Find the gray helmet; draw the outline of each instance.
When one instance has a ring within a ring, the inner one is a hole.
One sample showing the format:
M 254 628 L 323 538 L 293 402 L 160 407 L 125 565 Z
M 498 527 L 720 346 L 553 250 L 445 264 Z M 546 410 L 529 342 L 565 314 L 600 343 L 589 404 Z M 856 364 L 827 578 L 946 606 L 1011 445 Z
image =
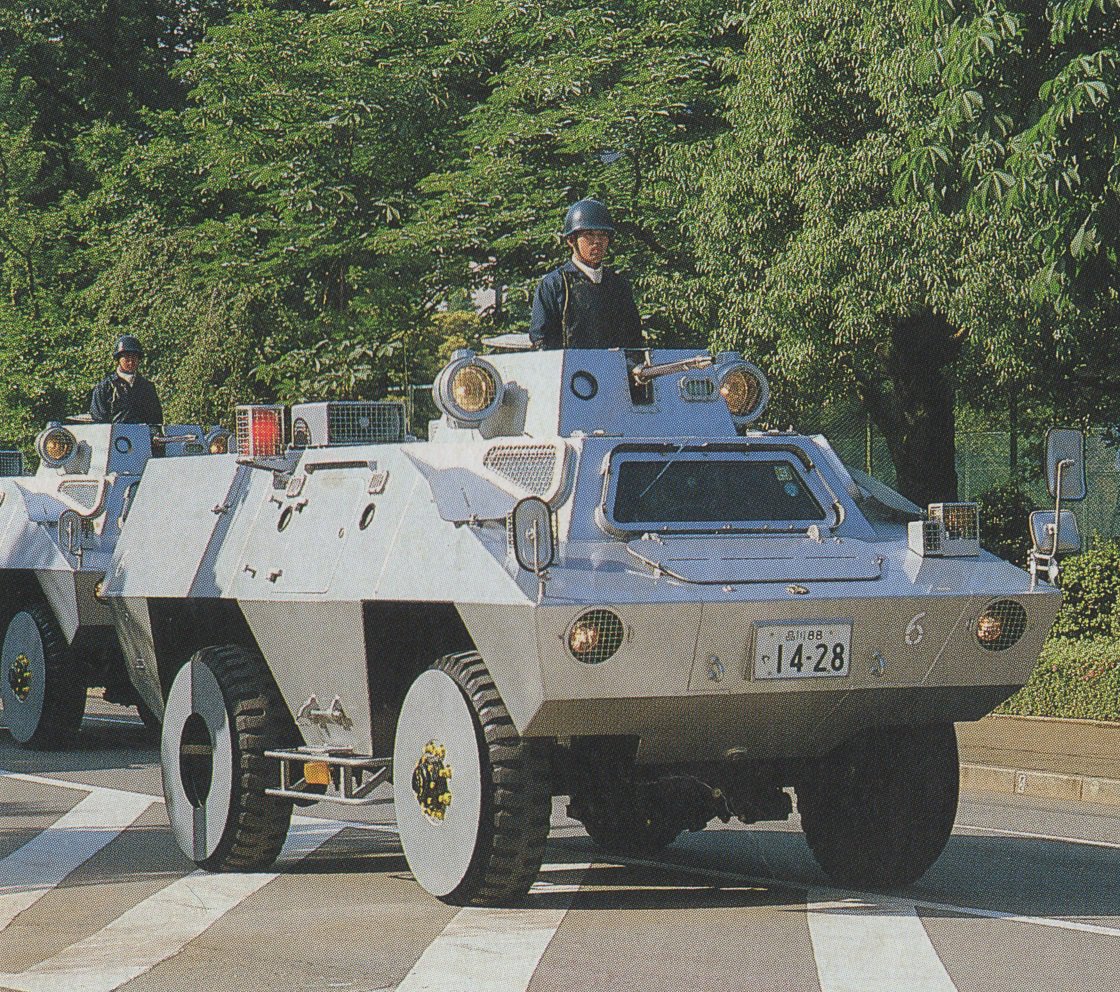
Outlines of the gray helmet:
M 123 335 L 117 339 L 113 354 L 114 358 L 118 358 L 123 354 L 136 354 L 143 357 L 144 350 L 138 338 L 131 335 Z
M 615 231 L 610 213 L 603 203 L 594 199 L 583 199 L 573 204 L 567 212 L 562 233 L 564 238 L 580 231 L 589 230 L 600 230 L 605 231 L 613 235 Z

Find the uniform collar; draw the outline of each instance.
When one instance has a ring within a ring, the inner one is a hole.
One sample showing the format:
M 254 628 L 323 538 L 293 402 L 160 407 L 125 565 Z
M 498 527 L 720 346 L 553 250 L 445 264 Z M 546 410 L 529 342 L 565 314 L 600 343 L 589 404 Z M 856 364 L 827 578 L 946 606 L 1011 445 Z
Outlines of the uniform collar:
M 587 265 L 578 259 L 573 255 L 570 260 L 571 264 L 595 284 L 601 283 L 604 270 L 602 265 L 598 268 L 593 268 Z
M 126 374 L 119 367 L 115 370 L 118 377 L 130 385 L 134 385 L 138 373 Z

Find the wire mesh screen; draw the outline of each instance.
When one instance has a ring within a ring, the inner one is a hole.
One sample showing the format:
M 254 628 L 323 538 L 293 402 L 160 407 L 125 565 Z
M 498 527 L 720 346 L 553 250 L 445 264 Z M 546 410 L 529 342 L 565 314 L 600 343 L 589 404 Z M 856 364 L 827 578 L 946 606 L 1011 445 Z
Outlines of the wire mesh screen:
M 332 402 L 328 404 L 328 444 L 392 443 L 402 440 L 405 434 L 405 417 L 404 404 L 397 402 L 372 402 L 355 401 L 351 402 Z
M 98 506 L 101 500 L 103 487 L 100 480 L 65 480 L 59 483 L 59 493 L 73 503 L 87 511 L 91 511 Z
M 523 445 L 495 445 L 488 450 L 484 458 L 484 466 L 530 493 L 541 496 L 549 492 L 552 486 L 557 464 L 557 449 L 552 445 Z
M 22 476 L 24 472 L 23 452 L 16 450 L 5 450 L 0 452 L 0 476 Z
M 931 519 L 940 520 L 944 526 L 947 538 L 951 540 L 968 540 L 975 541 L 979 539 L 978 516 L 976 507 L 971 504 L 953 503 L 931 504 L 930 511 Z
M 1013 600 L 998 600 L 987 607 L 977 620 L 976 634 L 978 642 L 982 648 L 991 651 L 1001 651 L 1006 650 L 1018 642 L 1025 632 L 1027 625 L 1027 615 L 1023 606 Z

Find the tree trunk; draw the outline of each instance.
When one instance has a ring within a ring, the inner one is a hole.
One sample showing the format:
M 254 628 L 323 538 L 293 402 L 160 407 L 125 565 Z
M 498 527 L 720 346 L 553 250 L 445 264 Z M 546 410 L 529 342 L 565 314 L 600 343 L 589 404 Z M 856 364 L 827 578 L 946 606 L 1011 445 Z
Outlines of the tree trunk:
M 897 474 L 896 489 L 923 508 L 931 502 L 956 501 L 958 481 L 955 465 L 954 389 L 946 374 L 948 366 L 959 356 L 964 334 L 939 315 L 926 311 L 892 321 L 889 340 L 881 348 L 883 389 L 865 392 L 864 400 L 871 417 L 884 436 Z

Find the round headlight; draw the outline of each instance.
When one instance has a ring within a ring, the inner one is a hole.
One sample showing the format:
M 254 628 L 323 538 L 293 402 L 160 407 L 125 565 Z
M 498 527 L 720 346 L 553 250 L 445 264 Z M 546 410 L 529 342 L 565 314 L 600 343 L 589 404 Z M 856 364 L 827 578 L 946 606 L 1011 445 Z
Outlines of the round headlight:
M 469 414 L 477 414 L 492 404 L 496 391 L 496 382 L 494 376 L 484 367 L 477 365 L 469 365 L 460 369 L 453 375 L 450 386 L 451 395 L 458 407 Z
M 48 428 L 40 435 L 37 446 L 38 452 L 44 463 L 51 467 L 59 467 L 68 461 L 75 452 L 77 443 L 73 434 L 64 427 Z
M 1018 642 L 1027 629 L 1027 615 L 1023 605 L 1013 600 L 999 600 L 988 605 L 976 620 L 975 633 L 977 641 L 982 648 L 991 651 L 1004 651 Z
M 208 442 L 208 450 L 210 454 L 226 454 L 229 450 L 230 435 L 224 432 L 220 432 L 211 435 Z
M 740 360 L 726 367 L 719 375 L 719 390 L 731 415 L 736 421 L 744 423 L 750 422 L 758 418 L 764 409 L 769 397 L 768 383 L 762 372 L 755 365 Z
M 612 657 L 620 649 L 625 637 L 625 629 L 619 617 L 610 610 L 602 609 L 593 609 L 583 613 L 569 627 L 567 637 L 567 645 L 574 658 L 588 664 L 598 664 Z
M 464 349 L 455 353 L 451 361 L 438 375 L 433 385 L 433 396 L 440 410 L 459 425 L 470 427 L 477 426 L 497 411 L 501 404 L 503 395 L 503 383 L 497 370 L 488 362 L 476 356 L 471 351 Z

